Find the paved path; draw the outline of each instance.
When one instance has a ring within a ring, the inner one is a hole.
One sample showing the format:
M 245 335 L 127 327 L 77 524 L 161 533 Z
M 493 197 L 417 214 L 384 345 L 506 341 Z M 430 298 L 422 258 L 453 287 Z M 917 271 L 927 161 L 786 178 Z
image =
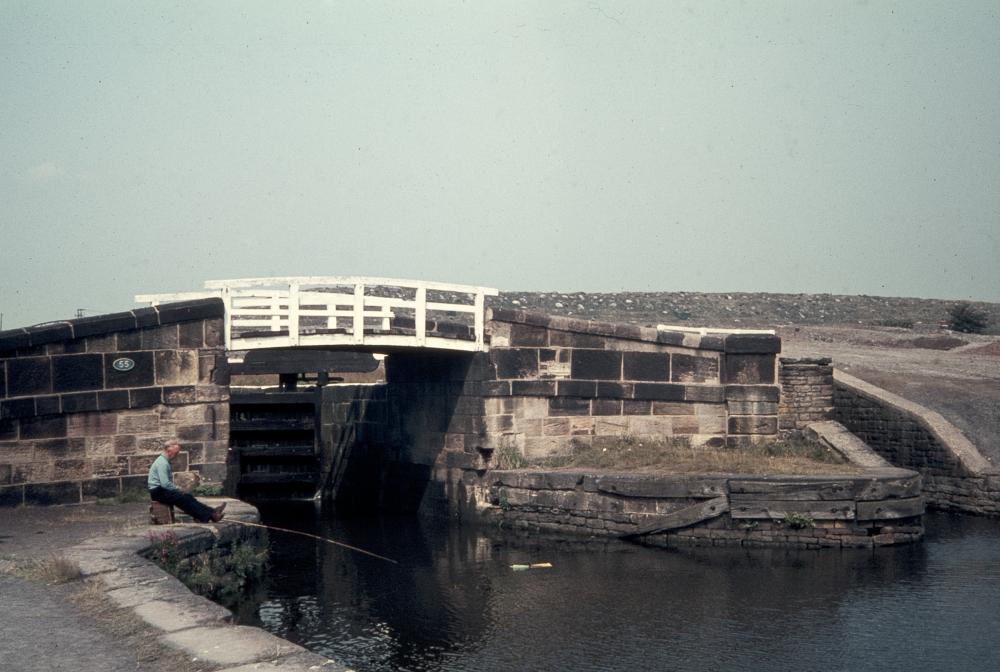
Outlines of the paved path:
M 0 611 L 0 667 L 7 672 L 81 672 L 85 670 L 99 670 L 103 672 L 121 672 L 152 669 L 139 665 L 135 651 L 123 650 L 119 641 L 95 628 L 90 618 L 73 604 L 70 599 L 73 588 L 65 586 L 48 586 L 32 581 L 0 575 L 0 593 L 3 597 L 3 607 Z
M 0 594 L 2 601 L 0 613 L 0 668 L 5 672 L 82 672 L 93 670 L 103 672 L 164 672 L 166 661 L 150 660 L 140 661 L 139 652 L 99 627 L 84 609 L 76 605 L 72 599 L 80 584 L 47 585 L 0 572 Z M 62 549 L 109 530 L 145 523 L 147 504 L 139 503 L 110 506 L 87 505 L 67 507 L 0 509 L 0 567 L 58 555 Z

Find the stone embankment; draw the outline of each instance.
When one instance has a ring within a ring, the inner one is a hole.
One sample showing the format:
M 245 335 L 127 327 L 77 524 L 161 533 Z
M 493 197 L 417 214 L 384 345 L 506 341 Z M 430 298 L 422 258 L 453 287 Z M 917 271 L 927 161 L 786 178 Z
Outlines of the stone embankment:
M 953 425 L 938 413 L 838 370 L 835 374 L 834 400 L 835 418 L 884 458 L 895 465 L 919 471 L 923 477 L 925 493 L 929 503 L 937 508 L 989 515 L 1000 515 L 1000 471 Z
M 227 518 L 221 523 L 211 525 L 189 524 L 132 528 L 114 535 L 93 538 L 65 550 L 63 556 L 78 565 L 84 578 L 99 585 L 109 600 L 121 608 L 133 612 L 137 618 L 163 633 L 159 642 L 218 668 L 218 672 L 233 672 L 253 669 L 298 672 L 319 669 L 336 671 L 346 669 L 337 663 L 257 628 L 232 624 L 233 613 L 206 598 L 194 594 L 181 582 L 148 559 L 155 549 L 157 537 L 167 534 L 181 556 L 188 556 L 257 536 L 259 529 L 241 523 L 259 523 L 259 515 L 254 507 L 236 500 L 219 500 L 228 502 Z
M 573 471 L 492 471 L 481 514 L 486 521 L 516 528 L 590 536 L 627 538 L 651 545 L 771 546 L 861 548 L 912 542 L 921 539 L 924 507 L 919 473 L 885 466 L 859 475 L 827 476 L 786 476 L 607 474 Z

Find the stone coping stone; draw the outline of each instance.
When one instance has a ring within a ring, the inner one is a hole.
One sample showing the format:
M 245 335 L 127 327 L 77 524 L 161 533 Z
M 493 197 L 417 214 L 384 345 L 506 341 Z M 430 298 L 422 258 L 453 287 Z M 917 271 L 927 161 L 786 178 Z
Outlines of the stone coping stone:
M 161 304 L 148 308 L 141 308 L 130 311 L 46 323 L 10 330 L 0 331 L 0 351 L 31 347 L 56 342 L 137 329 L 152 326 L 166 325 L 180 322 L 223 317 L 225 313 L 223 301 L 219 297 Z
M 879 455 L 864 442 L 840 423 L 833 420 L 813 423 L 806 426 L 805 433 L 808 438 L 818 441 L 828 446 L 845 458 L 852 464 L 868 468 L 880 468 L 893 467 L 890 463 Z
M 307 652 L 303 648 L 256 627 L 231 625 L 215 627 L 196 627 L 169 633 L 162 636 L 159 640 L 198 659 L 218 665 L 243 665 L 260 661 L 274 661 L 290 654 Z
M 225 498 L 200 498 L 212 506 L 226 501 L 226 516 L 221 522 L 212 524 L 178 523 L 167 525 L 130 528 L 116 534 L 92 538 L 65 550 L 64 556 L 79 566 L 85 579 L 100 584 L 109 599 L 122 608 L 131 609 L 135 616 L 162 633 L 160 642 L 193 657 L 225 668 L 225 672 L 273 671 L 278 672 L 305 672 L 309 670 L 347 670 L 342 664 L 311 652 L 258 628 L 231 624 L 233 616 L 228 609 L 192 592 L 178 579 L 156 565 L 144 555 L 151 550 L 152 538 L 169 533 L 175 537 L 186 553 L 196 553 L 208 549 L 220 541 L 235 541 L 248 528 L 240 523 L 259 523 L 259 514 L 256 508 L 242 501 Z
M 295 672 L 306 670 L 313 672 L 350 672 L 346 667 L 334 661 L 317 654 L 308 652 L 289 655 L 274 661 L 260 662 L 223 669 L 216 672 Z
M 775 354 L 781 352 L 781 338 L 773 334 L 710 333 L 702 334 L 695 332 L 677 331 L 619 323 L 612 323 L 573 318 L 529 311 L 493 308 L 487 310 L 486 321 L 508 322 L 562 331 L 628 340 L 634 340 L 688 348 L 738 354 L 754 353 L 763 354 Z

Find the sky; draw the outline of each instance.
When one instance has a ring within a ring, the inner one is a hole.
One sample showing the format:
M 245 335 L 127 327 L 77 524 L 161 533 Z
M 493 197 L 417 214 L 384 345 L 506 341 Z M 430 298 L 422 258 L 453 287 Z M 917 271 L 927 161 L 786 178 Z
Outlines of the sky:
M 538 0 L 534 2 L 72 2 L 0 0 L 0 309 L 3 329 L 132 308 L 134 294 L 199 290 L 205 280 L 283 275 L 360 275 L 431 280 L 527 291 L 755 291 L 853 294 L 1000 301 L 1000 2 L 626 2 Z

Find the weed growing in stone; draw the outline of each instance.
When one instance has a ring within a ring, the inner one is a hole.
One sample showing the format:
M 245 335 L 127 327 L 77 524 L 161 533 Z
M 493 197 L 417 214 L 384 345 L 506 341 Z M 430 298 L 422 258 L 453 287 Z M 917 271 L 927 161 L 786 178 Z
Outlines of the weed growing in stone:
M 149 496 L 147 492 L 136 490 L 127 490 L 113 497 L 98 498 L 95 504 L 104 506 L 137 503 L 144 503 L 149 501 Z
M 186 557 L 176 535 L 172 531 L 162 532 L 150 532 L 149 537 L 151 544 L 147 557 L 166 571 L 174 575 L 195 592 L 220 602 L 232 602 L 243 591 L 262 576 L 266 567 L 268 556 L 266 542 L 236 542 L 228 547 L 214 547 L 205 552 Z
M 223 496 L 223 488 L 222 484 L 216 483 L 204 483 L 194 487 L 191 494 L 197 497 L 208 497 Z
M 815 524 L 814 520 L 808 515 L 795 512 L 787 512 L 784 519 L 784 524 L 791 529 L 804 529 L 813 528 Z
M 215 548 L 181 561 L 177 573 L 178 578 L 195 592 L 211 599 L 225 603 L 231 602 L 256 581 L 262 577 L 267 564 L 268 556 L 266 546 L 248 542 L 238 542 L 228 549 Z
M 171 574 L 176 574 L 181 560 L 181 552 L 178 538 L 172 531 L 162 532 L 150 532 L 148 536 L 151 544 L 148 558 Z
M 528 461 L 517 447 L 515 442 L 506 436 L 503 436 L 499 446 L 495 451 L 493 456 L 494 468 L 499 470 L 518 469 L 530 466 Z

